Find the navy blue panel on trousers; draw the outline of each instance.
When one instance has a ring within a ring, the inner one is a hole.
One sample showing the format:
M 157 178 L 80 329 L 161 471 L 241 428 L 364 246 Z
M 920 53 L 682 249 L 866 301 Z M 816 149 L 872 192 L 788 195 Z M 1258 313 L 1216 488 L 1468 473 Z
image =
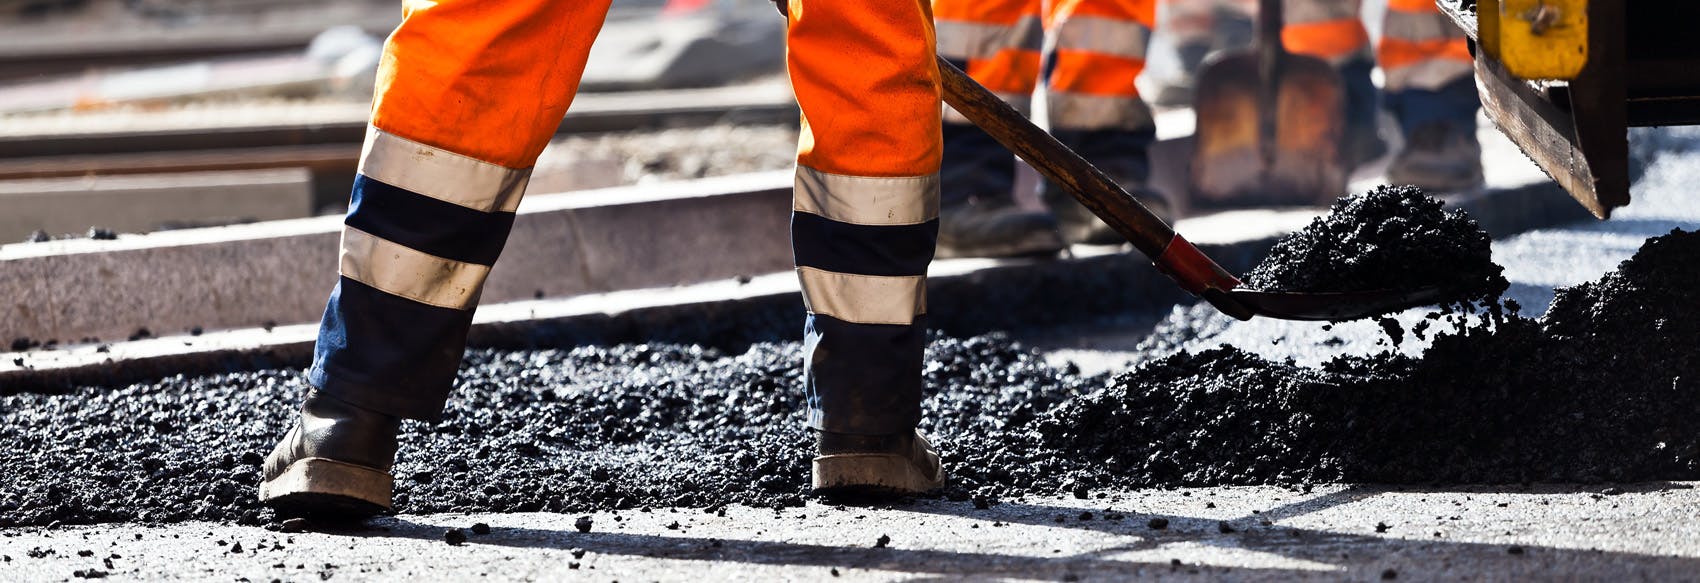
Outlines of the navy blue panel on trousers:
M 1341 76 L 1346 99 L 1345 121 L 1348 128 L 1363 127 L 1373 128 L 1377 122 L 1376 118 L 1379 111 L 1378 92 L 1371 78 L 1374 62 L 1367 59 L 1354 59 L 1339 66 L 1338 70 Z
M 851 434 L 874 435 L 907 432 L 916 427 L 921 418 L 922 370 L 926 337 L 925 316 L 918 316 L 912 326 L 847 323 L 825 315 L 809 314 L 805 326 L 804 353 L 809 427 L 819 430 Z
M 1474 127 L 1476 114 L 1482 106 L 1472 76 L 1464 77 L 1437 90 L 1411 89 L 1388 93 L 1385 97 L 1388 108 L 1396 116 L 1405 135 L 1411 135 L 1419 127 L 1433 123 L 1456 124 L 1465 127 Z
M 405 418 L 432 420 L 439 418 L 461 361 L 474 312 L 430 306 L 378 290 L 344 276 L 331 295 L 322 320 L 313 364 L 307 375 L 309 382 L 323 392 L 365 408 Z
M 1013 198 L 1015 157 L 987 133 L 973 124 L 943 123 L 943 144 L 940 172 L 941 204 L 947 206 L 962 204 L 972 199 L 992 200 Z
M 356 175 L 351 204 L 345 224 L 373 235 L 437 257 L 488 266 L 493 265 L 503 248 L 515 217 L 513 212 L 483 212 L 408 191 L 361 175 Z
M 965 204 L 971 198 L 987 199 L 1008 198 L 1013 196 L 1015 165 L 1015 157 L 987 133 L 973 124 L 951 122 L 947 120 L 943 125 L 942 157 L 940 169 L 941 205 Z M 967 70 L 967 60 L 947 59 L 961 70 Z
M 1148 150 L 1155 140 L 1155 130 L 1151 128 L 1138 130 L 1108 129 L 1084 130 L 1052 129 L 1051 134 L 1061 142 L 1121 184 L 1146 184 L 1150 173 Z
M 882 276 L 924 275 L 933 256 L 937 239 L 938 219 L 914 225 L 871 226 L 843 223 L 805 212 L 793 212 L 791 227 L 795 264 L 842 273 Z

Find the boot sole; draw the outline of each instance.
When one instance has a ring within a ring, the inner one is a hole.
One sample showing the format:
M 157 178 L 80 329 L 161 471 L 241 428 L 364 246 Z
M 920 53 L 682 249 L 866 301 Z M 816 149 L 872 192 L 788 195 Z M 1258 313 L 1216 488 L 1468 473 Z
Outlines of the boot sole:
M 835 454 L 814 457 L 812 465 L 812 487 L 816 493 L 838 495 L 872 495 L 887 494 L 896 495 L 919 494 L 942 487 L 944 483 L 943 476 L 927 477 L 907 457 L 895 454 Z
M 372 468 L 324 458 L 303 458 L 292 463 L 278 476 L 261 484 L 259 488 L 259 501 L 285 514 L 309 516 L 364 517 L 391 511 L 394 478 L 389 474 Z

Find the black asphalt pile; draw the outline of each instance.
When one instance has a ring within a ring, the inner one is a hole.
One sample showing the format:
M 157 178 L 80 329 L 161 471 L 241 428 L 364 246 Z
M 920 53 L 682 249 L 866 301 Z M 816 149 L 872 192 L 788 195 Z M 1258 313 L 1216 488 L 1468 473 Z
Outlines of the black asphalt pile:
M 1700 479 L 1700 424 L 1693 422 L 1700 398 L 1700 272 L 1687 267 L 1700 260 L 1700 234 L 1677 232 L 1649 240 L 1637 255 L 1600 280 L 1563 290 L 1540 322 L 1504 313 L 1469 324 L 1455 314 L 1445 319 L 1453 323 L 1419 359 L 1390 354 L 1338 358 L 1317 369 L 1270 361 L 1232 347 L 1172 355 L 1123 374 L 1095 394 L 1066 402 L 1040 419 L 1034 440 L 1014 451 L 1063 451 L 1076 461 L 1031 470 L 1092 487 L 1332 482 L 1459 483 L 1578 482 Z
M 1500 267 L 1491 261 L 1491 238 L 1462 210 L 1443 210 L 1443 204 L 1414 186 L 1379 186 L 1367 193 L 1340 198 L 1325 215 L 1277 242 L 1267 257 L 1246 275 L 1245 282 L 1249 288 L 1272 291 L 1343 292 L 1444 286 L 1455 291 L 1451 300 L 1484 300 L 1498 296 L 1508 285 Z
M 1159 359 L 1115 377 L 1081 377 L 1002 337 L 935 338 L 928 351 L 925 431 L 939 443 L 954 480 L 946 496 L 966 500 L 1067 492 L 1084 498 L 1103 488 L 1236 484 L 1297 484 L 1337 481 L 1493 483 L 1700 479 L 1700 355 L 1700 318 L 1695 318 L 1700 234 L 1677 233 L 1651 240 L 1637 256 L 1597 282 L 1561 291 L 1545 319 L 1437 317 L 1434 343 L 1420 359 L 1386 354 L 1336 359 L 1316 369 L 1275 362 L 1229 347 Z M 633 345 L 565 350 L 471 352 L 443 422 L 407 424 L 397 471 L 397 504 L 404 512 L 547 511 L 726 505 L 793 506 L 804 501 L 811 442 L 804 430 L 798 344 L 765 342 L 738 354 L 680 345 Z M 261 457 L 285 430 L 303 389 L 297 370 L 274 370 L 204 377 L 176 377 L 120 389 L 0 396 L 0 526 L 201 519 L 253 524 L 276 520 L 252 498 Z

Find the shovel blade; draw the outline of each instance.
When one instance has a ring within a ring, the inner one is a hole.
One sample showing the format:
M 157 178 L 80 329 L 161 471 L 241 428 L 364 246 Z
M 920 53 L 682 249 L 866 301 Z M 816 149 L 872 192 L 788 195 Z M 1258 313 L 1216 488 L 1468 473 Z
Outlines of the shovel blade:
M 1206 65 L 1199 74 L 1195 99 L 1196 141 L 1189 174 L 1189 206 L 1201 209 L 1259 206 L 1298 206 L 1326 204 L 1345 193 L 1348 171 L 1338 151 L 1344 131 L 1345 92 L 1339 74 L 1324 61 L 1310 56 L 1281 54 L 1280 76 L 1272 106 L 1266 108 L 1260 94 L 1258 55 L 1250 50 L 1222 57 Z M 1260 120 L 1267 114 L 1275 116 L 1274 155 L 1270 161 L 1263 152 Z
M 1432 304 L 1447 298 L 1449 290 L 1443 287 L 1433 286 L 1404 290 L 1384 290 L 1357 292 L 1330 292 L 1318 293 L 1274 292 L 1236 288 L 1228 292 L 1232 298 L 1248 308 L 1257 315 L 1284 320 L 1337 321 L 1353 320 L 1396 312 L 1415 307 Z

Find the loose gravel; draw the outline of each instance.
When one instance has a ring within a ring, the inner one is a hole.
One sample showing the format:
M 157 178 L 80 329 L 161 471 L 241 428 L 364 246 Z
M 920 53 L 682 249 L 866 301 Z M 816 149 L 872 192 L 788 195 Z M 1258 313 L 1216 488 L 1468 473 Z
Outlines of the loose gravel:
M 1526 319 L 1507 309 L 1470 319 L 1459 309 L 1433 316 L 1433 345 L 1419 358 L 1390 355 L 1341 357 L 1315 369 L 1269 361 L 1230 346 L 1169 356 L 1115 376 L 1083 377 L 1002 336 L 934 337 L 927 354 L 924 431 L 937 438 L 954 481 L 942 495 L 978 504 L 1029 494 L 1067 492 L 1086 499 L 1105 489 L 1232 484 L 1305 484 L 1336 481 L 1513 483 L 1535 481 L 1595 482 L 1700 478 L 1700 382 L 1700 319 L 1694 318 L 1700 234 L 1675 232 L 1652 240 L 1632 259 L 1596 282 L 1561 290 L 1543 320 Z M 810 439 L 803 429 L 798 345 L 764 342 L 739 353 L 682 345 L 629 345 L 534 351 L 472 351 L 443 421 L 405 425 L 395 501 L 404 512 L 540 511 L 559 512 L 659 507 L 796 506 L 805 501 Z M 0 397 L 0 526 L 199 519 L 260 525 L 277 519 L 252 497 L 262 455 L 285 430 L 304 387 L 295 369 L 175 378 L 116 389 Z

